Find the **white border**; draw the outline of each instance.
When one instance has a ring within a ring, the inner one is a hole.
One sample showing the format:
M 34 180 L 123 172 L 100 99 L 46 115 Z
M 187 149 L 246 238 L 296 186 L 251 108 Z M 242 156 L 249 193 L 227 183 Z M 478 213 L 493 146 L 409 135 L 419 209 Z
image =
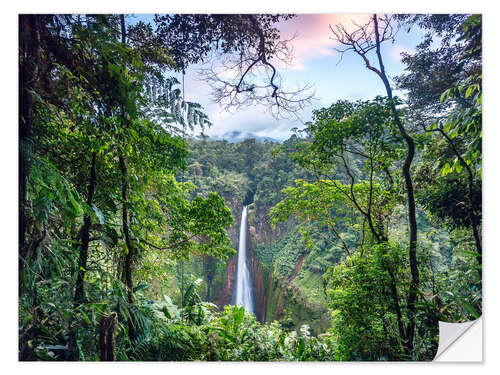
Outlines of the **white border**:
M 498 193 L 500 189 L 498 166 L 500 162 L 500 117 L 497 92 L 500 87 L 498 71 L 499 51 L 497 40 L 498 13 L 492 1 L 450 1 L 420 0 L 416 2 L 403 2 L 396 0 L 375 2 L 367 0 L 341 1 L 253 0 L 249 2 L 237 2 L 233 0 L 215 1 L 124 1 L 85 1 L 78 4 L 67 0 L 49 1 L 24 0 L 2 4 L 3 16 L 0 23 L 2 43 L 2 115 L 0 124 L 2 133 L 0 152 L 2 164 L 1 203 L 2 212 L 0 225 L 2 258 L 4 269 L 0 272 L 2 292 L 0 356 L 2 367 L 6 372 L 48 374 L 68 373 L 77 374 L 121 372 L 132 373 L 143 371 L 175 373 L 244 374 L 258 371 L 271 372 L 302 373 L 312 371 L 316 373 L 348 372 L 355 374 L 368 372 L 418 374 L 453 370 L 454 374 L 467 374 L 493 367 L 498 358 L 495 334 L 499 332 L 498 293 L 495 289 L 500 273 L 497 269 L 500 253 L 495 243 L 500 209 Z M 297 364 L 289 363 L 267 364 L 256 363 L 246 364 L 183 363 L 179 364 L 133 363 L 100 364 L 92 363 L 65 364 L 35 363 L 17 363 L 17 141 L 17 13 L 78 12 L 93 12 L 104 13 L 117 11 L 129 13 L 194 12 L 241 13 L 250 12 L 331 13 L 376 12 L 409 13 L 447 13 L 451 12 L 482 13 L 484 17 L 484 117 L 484 248 L 484 285 L 485 349 L 484 353 L 485 365 L 465 364 L 333 363 Z

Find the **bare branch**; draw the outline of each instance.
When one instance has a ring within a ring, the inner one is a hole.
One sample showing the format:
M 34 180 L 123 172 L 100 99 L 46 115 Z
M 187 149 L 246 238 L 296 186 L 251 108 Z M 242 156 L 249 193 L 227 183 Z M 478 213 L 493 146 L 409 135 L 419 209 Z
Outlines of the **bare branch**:
M 257 41 L 237 55 L 229 54 L 219 57 L 216 64 L 212 63 L 210 67 L 200 68 L 200 74 L 205 82 L 212 88 L 212 99 L 223 106 L 226 111 L 236 110 L 242 107 L 260 105 L 276 119 L 293 117 L 300 120 L 299 113 L 305 108 L 311 104 L 315 94 L 311 84 L 298 85 L 294 88 L 284 88 L 284 79 L 279 73 L 273 59 L 286 65 L 291 65 L 293 57 L 293 51 L 289 43 L 293 39 L 273 41 L 267 39 L 259 22 L 254 15 L 245 15 L 249 25 L 249 31 Z
M 357 28 L 353 31 L 348 31 L 344 25 L 338 24 L 334 26 L 330 25 L 330 29 L 334 36 L 332 39 L 338 42 L 342 47 L 334 49 L 341 55 L 339 62 L 342 60 L 343 54 L 349 51 L 353 51 L 362 58 L 367 68 L 373 71 L 380 76 L 384 73 L 370 61 L 369 52 L 377 49 L 377 42 L 375 36 L 375 27 L 373 17 L 365 24 L 359 24 L 354 21 L 351 22 Z M 385 15 L 380 18 L 378 27 L 381 32 L 379 36 L 379 41 L 378 45 L 383 42 L 388 41 L 393 41 L 397 32 L 392 25 L 392 16 Z

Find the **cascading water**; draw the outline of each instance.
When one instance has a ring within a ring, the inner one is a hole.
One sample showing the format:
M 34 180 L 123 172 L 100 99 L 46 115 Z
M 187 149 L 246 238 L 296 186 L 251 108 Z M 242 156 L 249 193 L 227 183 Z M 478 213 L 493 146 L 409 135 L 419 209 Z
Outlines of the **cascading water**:
M 238 255 L 237 277 L 236 288 L 236 298 L 235 303 L 243 305 L 243 306 L 247 312 L 254 312 L 254 308 L 250 272 L 248 266 L 246 257 L 247 247 L 247 242 L 246 238 L 247 234 L 247 206 L 243 207 L 240 227 L 240 231 Z

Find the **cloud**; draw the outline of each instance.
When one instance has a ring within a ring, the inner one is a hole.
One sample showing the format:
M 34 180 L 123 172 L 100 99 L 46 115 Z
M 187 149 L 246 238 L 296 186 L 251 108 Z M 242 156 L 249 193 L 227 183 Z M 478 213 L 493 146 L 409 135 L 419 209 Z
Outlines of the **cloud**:
M 283 139 L 287 137 L 289 129 L 299 125 L 294 121 L 286 121 L 284 120 L 278 121 L 272 117 L 269 113 L 262 112 L 260 108 L 255 107 L 242 109 L 235 113 L 229 113 L 221 109 L 215 104 L 209 113 L 209 116 L 214 125 L 205 132 L 209 135 L 220 135 L 235 130 L 242 130 L 254 133 L 261 136 L 267 136 L 279 139 Z
M 357 14 L 353 15 L 345 14 L 326 14 L 312 15 L 300 15 L 278 25 L 283 40 L 297 35 L 290 43 L 295 57 L 292 66 L 287 69 L 282 66 L 278 66 L 279 70 L 287 80 L 309 81 L 314 80 L 323 80 L 331 82 L 320 96 L 323 100 L 306 109 L 301 115 L 302 119 L 306 120 L 310 119 L 312 109 L 330 105 L 333 100 L 332 95 L 336 97 L 348 88 L 343 87 L 333 94 L 333 87 L 338 87 L 337 82 L 332 80 L 331 76 L 318 73 L 328 71 L 329 67 L 335 65 L 335 58 L 331 59 L 336 53 L 334 49 L 336 42 L 332 38 L 330 27 L 340 23 L 345 26 L 348 31 L 352 31 L 357 27 L 352 21 L 359 25 L 364 24 L 369 20 L 370 15 Z M 192 100 L 200 103 L 213 124 L 211 128 L 205 130 L 206 134 L 216 136 L 235 130 L 241 130 L 251 132 L 261 136 L 266 136 L 282 140 L 290 136 L 290 129 L 304 127 L 299 121 L 285 120 L 277 121 L 261 106 L 242 108 L 234 113 L 226 112 L 223 107 L 212 100 L 212 90 L 198 73 L 201 64 L 189 68 L 185 79 L 186 96 L 188 100 Z M 312 68 L 311 61 L 323 59 L 323 62 L 319 61 L 319 65 Z M 348 92 L 346 96 L 364 97 L 364 95 Z
M 393 59 L 397 61 L 401 61 L 403 57 L 404 56 L 401 56 L 402 53 L 413 54 L 413 51 L 410 49 L 401 45 L 394 45 L 389 52 L 389 56 Z
M 282 141 L 290 137 L 292 133 L 291 129 L 295 127 L 300 128 L 304 126 L 301 124 L 295 124 L 288 122 L 280 124 L 276 124 L 273 126 L 268 126 L 267 128 L 255 133 L 259 136 L 273 138 Z
M 334 48 L 338 43 L 332 39 L 330 27 L 340 23 L 344 25 L 349 32 L 356 28 L 352 20 L 358 24 L 363 24 L 367 22 L 370 15 L 358 14 L 303 14 L 284 22 L 278 25 L 282 39 L 289 39 L 295 36 L 290 42 L 294 55 L 294 60 L 290 69 L 300 70 L 304 70 L 307 62 L 313 59 L 325 56 L 331 56 L 335 54 Z

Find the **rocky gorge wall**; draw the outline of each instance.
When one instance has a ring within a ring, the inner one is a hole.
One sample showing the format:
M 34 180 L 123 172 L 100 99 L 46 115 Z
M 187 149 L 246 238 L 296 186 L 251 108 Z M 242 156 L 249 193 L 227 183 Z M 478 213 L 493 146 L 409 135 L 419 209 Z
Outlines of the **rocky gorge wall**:
M 267 214 L 269 208 L 259 207 L 250 203 L 248 213 L 248 259 L 253 283 L 255 312 L 257 319 L 262 322 L 280 320 L 282 324 L 291 328 L 299 328 L 303 323 L 311 326 L 313 333 L 323 332 L 330 325 L 326 306 L 313 303 L 307 296 L 307 291 L 294 284 L 295 280 L 304 270 L 304 263 L 309 254 L 306 250 L 299 256 L 291 271 L 287 276 L 283 277 L 276 272 L 272 263 L 266 263 L 259 257 L 258 250 L 259 245 L 274 243 L 287 233 L 287 229 L 290 223 L 280 224 L 275 229 L 271 228 Z M 226 261 L 225 266 L 217 273 L 212 284 L 212 301 L 220 308 L 234 302 L 233 298 L 235 287 L 237 267 L 237 255 Z M 234 249 L 238 249 L 242 202 L 231 201 L 229 206 L 235 220 L 232 226 L 228 231 Z

